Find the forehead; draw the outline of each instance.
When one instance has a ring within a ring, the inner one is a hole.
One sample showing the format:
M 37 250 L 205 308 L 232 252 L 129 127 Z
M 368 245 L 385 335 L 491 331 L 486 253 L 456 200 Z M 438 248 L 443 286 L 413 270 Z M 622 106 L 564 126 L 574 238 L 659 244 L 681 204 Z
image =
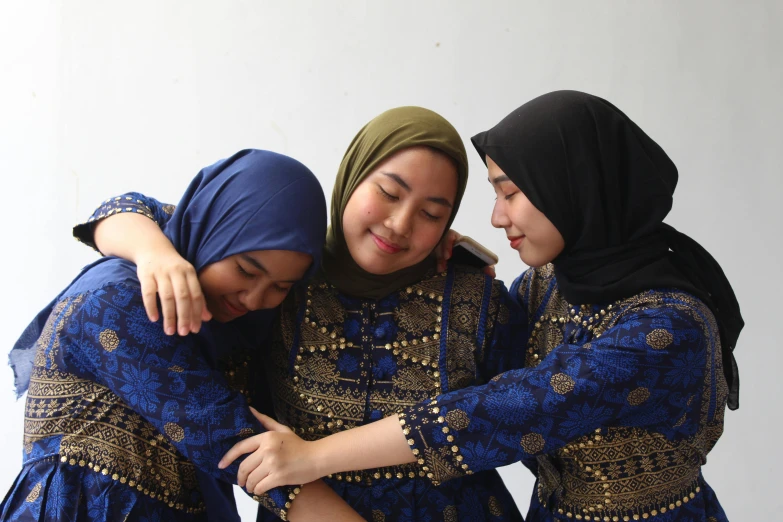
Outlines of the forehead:
M 382 161 L 369 175 L 374 176 L 395 174 L 410 184 L 436 184 L 448 187 L 452 184 L 456 186 L 458 179 L 458 172 L 457 165 L 451 157 L 441 151 L 428 147 L 417 146 L 404 149 L 393 154 Z

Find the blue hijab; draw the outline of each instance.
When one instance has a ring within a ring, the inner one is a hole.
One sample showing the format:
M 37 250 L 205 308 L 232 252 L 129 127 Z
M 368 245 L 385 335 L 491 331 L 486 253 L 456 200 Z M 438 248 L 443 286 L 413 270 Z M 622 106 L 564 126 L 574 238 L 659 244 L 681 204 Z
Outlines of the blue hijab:
M 199 271 L 206 266 L 230 256 L 254 250 L 289 250 L 311 255 L 314 260 L 308 272 L 307 278 L 319 267 L 326 228 L 326 204 L 321 186 L 310 170 L 296 160 L 273 152 L 249 149 L 241 151 L 202 170 L 191 183 L 163 230 L 178 252 Z M 61 298 L 95 289 L 110 283 L 128 282 L 139 285 L 133 263 L 113 257 L 105 257 L 85 267 L 69 286 L 41 311 L 25 330 L 9 354 L 9 364 L 14 369 L 17 398 L 28 389 L 38 339 L 53 308 Z M 213 321 L 204 325 L 200 333 L 214 348 L 218 342 L 224 346 L 256 348 L 272 313 L 264 310 L 250 313 L 226 325 Z

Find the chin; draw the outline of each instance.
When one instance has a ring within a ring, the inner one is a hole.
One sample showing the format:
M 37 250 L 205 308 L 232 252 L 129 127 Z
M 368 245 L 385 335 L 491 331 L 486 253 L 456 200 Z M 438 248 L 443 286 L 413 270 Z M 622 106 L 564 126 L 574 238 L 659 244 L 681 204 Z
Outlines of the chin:
M 379 263 L 373 263 L 369 264 L 358 264 L 362 269 L 371 274 L 381 276 L 390 274 L 398 270 L 396 269 L 398 268 L 390 267 L 387 265 L 383 265 Z

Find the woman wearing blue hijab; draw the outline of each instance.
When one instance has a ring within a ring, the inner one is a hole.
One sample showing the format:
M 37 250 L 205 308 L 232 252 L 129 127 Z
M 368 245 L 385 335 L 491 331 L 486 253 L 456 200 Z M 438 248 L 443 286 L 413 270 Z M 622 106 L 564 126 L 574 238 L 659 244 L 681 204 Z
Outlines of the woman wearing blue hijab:
M 230 483 L 236 481 L 236 467 L 219 471 L 216 463 L 233 444 L 264 429 L 249 409 L 239 377 L 254 372 L 245 370 L 265 333 L 267 320 L 291 287 L 318 266 L 326 228 L 326 208 L 322 189 L 311 171 L 293 159 L 267 151 L 244 150 L 199 172 L 165 225 L 164 232 L 180 254 L 194 265 L 214 318 L 197 333 L 184 337 L 165 336 L 161 322 L 151 323 L 145 313 L 135 264 L 108 256 L 88 266 L 29 326 L 10 354 L 18 395 L 27 390 L 23 468 L 0 507 L 1 521 L 41 520 L 140 521 L 237 519 Z M 281 488 L 255 499 L 283 519 L 299 488 Z M 237 368 L 223 365 L 229 359 Z

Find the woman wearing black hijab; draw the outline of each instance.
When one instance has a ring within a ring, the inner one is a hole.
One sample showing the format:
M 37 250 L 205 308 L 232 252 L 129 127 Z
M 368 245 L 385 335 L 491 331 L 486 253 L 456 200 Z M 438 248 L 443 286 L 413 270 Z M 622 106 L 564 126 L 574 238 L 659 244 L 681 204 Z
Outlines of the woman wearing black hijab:
M 732 352 L 743 323 L 733 291 L 717 262 L 696 242 L 662 222 L 671 207 L 678 170 L 661 148 L 616 107 L 597 97 L 571 90 L 546 94 L 520 107 L 490 130 L 472 138 L 487 166 L 490 180 L 498 196 L 491 220 L 495 228 L 503 228 L 523 261 L 532 267 L 516 280 L 511 289 L 527 312 L 526 369 L 504 372 L 486 385 L 452 391 L 391 417 L 311 443 L 298 441 L 295 435 L 269 433 L 268 454 L 278 459 L 269 469 L 268 487 L 317 479 L 311 462 L 320 462 L 320 474 L 417 461 L 423 473 L 436 483 L 522 460 L 538 477 L 527 522 L 582 520 L 594 521 L 723 522 L 728 520 L 715 495 L 704 479 L 700 468 L 722 432 L 725 407 L 737 409 L 739 382 Z

